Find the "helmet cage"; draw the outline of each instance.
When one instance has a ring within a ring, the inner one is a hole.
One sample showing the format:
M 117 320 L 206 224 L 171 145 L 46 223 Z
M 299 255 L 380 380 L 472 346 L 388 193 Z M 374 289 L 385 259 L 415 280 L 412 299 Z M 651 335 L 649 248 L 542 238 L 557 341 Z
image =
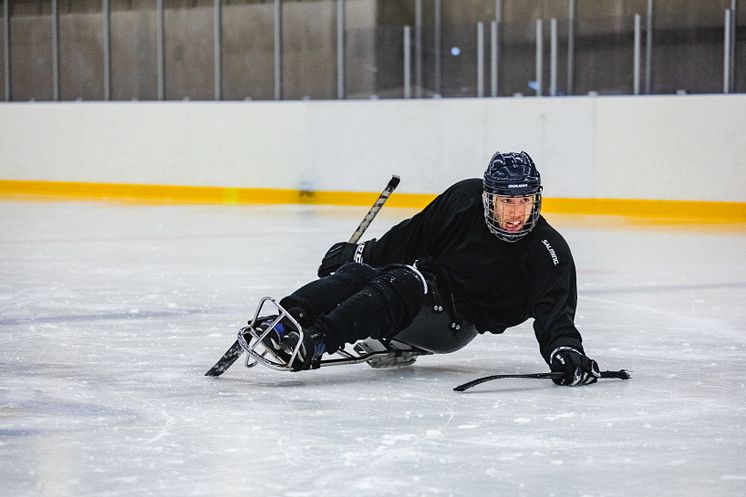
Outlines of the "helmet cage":
M 486 225 L 491 233 L 500 239 L 507 242 L 516 242 L 524 237 L 533 230 L 539 218 L 542 200 L 542 187 L 539 186 L 535 192 L 522 195 L 508 195 L 484 191 L 482 196 L 483 201 Z M 503 210 L 507 204 L 503 201 L 513 198 L 529 198 L 533 201 L 525 204 L 525 209 L 531 208 L 531 212 L 526 212 L 524 216 L 525 221 L 522 227 L 516 231 L 511 231 L 503 227 Z

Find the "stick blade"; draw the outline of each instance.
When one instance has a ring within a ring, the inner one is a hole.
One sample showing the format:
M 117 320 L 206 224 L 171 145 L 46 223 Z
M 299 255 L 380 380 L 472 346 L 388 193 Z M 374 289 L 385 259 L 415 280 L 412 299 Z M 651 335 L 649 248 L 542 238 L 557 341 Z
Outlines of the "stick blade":
M 205 373 L 205 376 L 219 377 L 243 354 L 243 350 L 237 340 L 226 352 L 211 369 Z
M 468 383 L 466 383 L 461 385 L 460 385 L 453 388 L 453 391 L 462 392 L 473 386 Z
M 601 378 L 615 378 L 625 380 L 631 379 L 631 371 L 626 370 L 622 369 L 617 371 L 601 371 Z

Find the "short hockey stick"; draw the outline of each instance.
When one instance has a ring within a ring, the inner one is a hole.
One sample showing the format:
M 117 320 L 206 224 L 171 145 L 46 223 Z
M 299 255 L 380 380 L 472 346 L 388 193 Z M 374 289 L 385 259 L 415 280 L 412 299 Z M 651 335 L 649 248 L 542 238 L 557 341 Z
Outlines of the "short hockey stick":
M 566 374 L 562 372 L 548 372 L 546 373 L 520 374 L 500 374 L 481 377 L 458 386 L 453 389 L 455 391 L 463 391 L 485 382 L 498 379 L 513 378 L 548 379 L 562 379 Z M 601 378 L 616 378 L 624 380 L 630 379 L 631 377 L 630 373 L 626 370 L 622 369 L 617 371 L 600 371 Z
M 348 243 L 357 243 L 381 209 L 388 198 L 400 182 L 400 177 L 394 174 L 391 179 L 383 190 L 374 204 L 363 219 L 350 239 Z M 244 351 L 237 339 L 212 368 L 205 373 L 205 376 L 219 377 L 242 355 Z

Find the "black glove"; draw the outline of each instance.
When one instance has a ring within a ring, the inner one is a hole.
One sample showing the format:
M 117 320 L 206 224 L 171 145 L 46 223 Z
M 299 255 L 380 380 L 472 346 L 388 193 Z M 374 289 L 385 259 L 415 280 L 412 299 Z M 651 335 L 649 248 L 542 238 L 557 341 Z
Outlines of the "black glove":
M 337 242 L 327 252 L 323 258 L 317 273 L 319 277 L 327 276 L 349 261 L 364 262 L 365 249 L 368 242 L 364 242 L 359 244 L 344 242 Z
M 566 374 L 563 378 L 553 379 L 554 383 L 560 385 L 574 386 L 595 383 L 600 376 L 599 368 L 597 363 L 579 351 L 571 347 L 563 346 L 554 350 L 550 356 L 550 367 L 553 372 L 561 372 Z

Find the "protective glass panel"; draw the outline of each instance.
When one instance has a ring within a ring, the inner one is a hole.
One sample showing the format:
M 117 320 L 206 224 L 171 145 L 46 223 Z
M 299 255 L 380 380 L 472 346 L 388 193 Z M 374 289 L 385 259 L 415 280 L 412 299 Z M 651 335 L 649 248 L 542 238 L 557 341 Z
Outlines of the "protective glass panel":
M 214 98 L 213 43 L 213 0 L 164 0 L 164 54 L 165 76 L 165 98 L 169 100 L 189 99 L 194 100 L 210 100 Z
M 576 5 L 574 89 L 576 94 L 586 94 L 593 91 L 603 95 L 628 94 L 633 92 L 634 56 L 634 14 L 642 15 L 641 26 L 644 32 L 647 0 L 610 0 L 603 2 L 592 0 L 577 0 Z M 641 72 L 641 91 L 643 87 L 644 76 Z M 644 52 L 644 38 L 640 43 Z M 644 61 L 641 61 L 641 71 L 644 69 Z
M 100 100 L 104 98 L 104 68 L 102 34 L 103 30 L 102 5 L 101 0 L 82 0 L 74 2 L 58 2 L 59 23 L 60 77 L 60 100 Z
M 246 99 L 267 100 L 274 98 L 274 9 L 273 2 L 258 2 L 254 0 L 235 0 L 224 2 L 222 12 L 222 88 L 223 100 L 242 100 Z
M 157 87 L 157 15 L 154 1 L 150 0 L 112 0 L 110 14 L 111 78 L 111 98 L 115 100 L 154 100 L 158 98 Z
M 283 1 L 283 63 L 282 67 L 283 95 L 284 99 L 327 99 L 336 97 L 336 2 L 331 0 L 322 1 Z
M 509 96 L 517 94 L 526 95 L 536 95 L 536 24 L 535 20 L 517 20 L 515 21 L 504 21 L 501 26 L 501 35 L 502 45 L 501 49 L 500 94 Z
M 441 94 L 446 97 L 473 97 L 477 95 L 477 29 L 476 24 L 469 23 L 456 25 L 447 25 L 443 27 L 443 48 Z
M 730 0 L 721 0 L 706 2 L 692 2 L 684 0 L 669 0 L 666 10 L 656 17 L 655 21 L 653 50 L 652 93 L 669 94 L 679 91 L 689 93 L 718 93 L 723 91 L 724 57 L 724 12 L 731 4 Z
M 641 15 L 640 93 L 719 93 L 723 91 L 724 66 L 724 10 L 738 4 L 732 0 L 693 2 L 686 0 L 578 0 L 574 2 L 554 0 L 403 0 L 345 0 L 344 90 L 346 98 L 401 98 L 405 93 L 405 68 L 411 97 L 472 97 L 478 94 L 477 22 L 483 22 L 483 95 L 491 95 L 491 22 L 499 17 L 498 95 L 536 95 L 539 80 L 536 73 L 536 20 L 543 21 L 541 91 L 547 96 L 554 75 L 558 94 L 629 94 L 633 91 L 635 14 Z M 287 99 L 337 98 L 337 0 L 286 0 L 282 2 L 282 94 Z M 275 92 L 274 0 L 221 0 L 220 90 L 222 99 L 274 99 Z M 164 0 L 164 91 L 166 99 L 215 99 L 214 0 Z M 158 21 L 156 0 L 110 0 L 110 72 L 111 98 L 151 100 L 158 99 Z M 0 96 L 9 87 L 11 100 L 51 100 L 54 96 L 52 0 L 9 0 L 9 58 L 0 50 L 3 76 L 0 80 Z M 106 23 L 102 0 L 58 0 L 59 97 L 64 100 L 105 98 L 104 32 Z M 736 32 L 733 42 L 733 92 L 746 90 L 746 36 L 746 8 L 739 6 L 734 21 Z M 551 17 L 557 20 L 556 72 L 551 72 Z M 647 58 L 647 6 L 654 5 L 651 57 Z M 404 26 L 410 26 L 409 66 L 404 65 Z M 570 23 L 570 4 L 575 5 L 575 23 Z M 9 63 L 9 85 L 5 82 L 5 62 Z
M 10 52 L 11 72 L 10 79 L 12 100 L 16 101 L 37 100 L 51 100 L 53 96 L 51 0 L 32 2 L 9 2 L 9 12 L 11 43 Z
M 345 42 L 345 98 L 401 98 L 404 94 L 404 25 L 414 25 L 414 0 L 407 0 L 398 2 L 393 0 L 347 0 L 346 5 Z

